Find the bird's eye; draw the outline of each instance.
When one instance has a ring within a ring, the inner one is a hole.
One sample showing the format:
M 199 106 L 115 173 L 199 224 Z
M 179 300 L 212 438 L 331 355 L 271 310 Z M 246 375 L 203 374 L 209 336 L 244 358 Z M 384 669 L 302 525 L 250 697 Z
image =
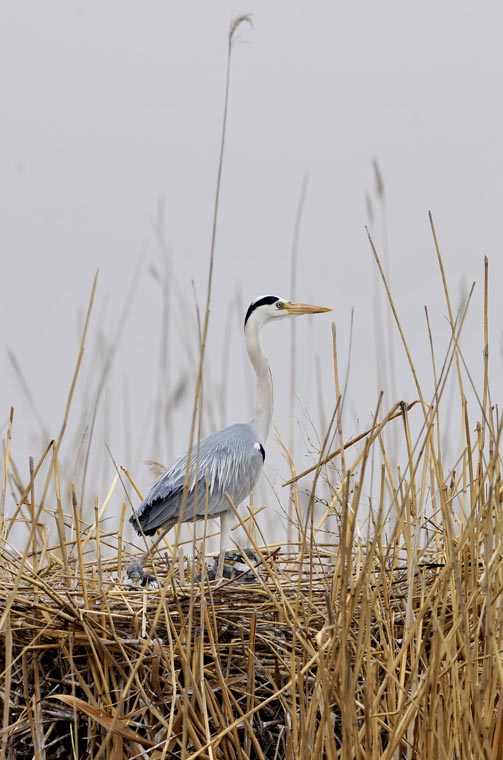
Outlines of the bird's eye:
M 276 302 L 276 307 L 277 309 L 281 309 L 285 307 L 284 306 L 283 302 L 279 301 Z

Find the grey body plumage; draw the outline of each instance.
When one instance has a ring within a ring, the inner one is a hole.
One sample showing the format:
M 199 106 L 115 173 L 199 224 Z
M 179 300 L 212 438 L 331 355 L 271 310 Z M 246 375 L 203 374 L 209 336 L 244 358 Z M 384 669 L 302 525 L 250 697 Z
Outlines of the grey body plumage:
M 194 444 L 190 457 L 188 487 L 184 506 L 184 485 L 187 472 L 187 454 L 178 458 L 153 486 L 140 506 L 135 517 L 131 518 L 131 522 L 138 520 L 145 535 L 152 535 L 160 528 L 169 529 L 179 521 L 187 522 L 216 517 L 231 509 L 226 493 L 236 506 L 242 502 L 254 487 L 260 475 L 264 460 L 264 450 L 253 425 L 237 423 L 206 437 L 198 445 Z
M 256 484 L 263 466 L 266 442 L 271 422 L 273 397 L 270 368 L 261 345 L 261 330 L 264 324 L 277 318 L 330 311 L 329 308 L 292 303 L 285 299 L 270 295 L 259 297 L 252 302 L 246 313 L 244 328 L 248 356 L 256 374 L 256 401 L 255 416 L 251 423 L 234 424 L 193 444 L 188 463 L 186 454 L 176 460 L 151 488 L 138 510 L 129 520 L 139 534 L 152 535 L 159 529 L 164 529 L 161 537 L 178 522 L 190 522 L 207 518 L 221 517 L 219 573 L 221 577 L 226 540 L 230 530 L 230 520 L 233 513 L 226 493 L 236 507 L 247 497 Z M 184 495 L 184 485 L 188 475 L 188 485 Z

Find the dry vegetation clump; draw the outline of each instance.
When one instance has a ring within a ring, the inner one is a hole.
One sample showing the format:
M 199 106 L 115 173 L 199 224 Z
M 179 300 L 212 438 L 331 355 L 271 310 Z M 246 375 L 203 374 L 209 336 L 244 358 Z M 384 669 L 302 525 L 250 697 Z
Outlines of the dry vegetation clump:
M 134 479 L 119 469 L 102 501 L 94 494 L 94 514 L 90 521 L 84 493 L 94 426 L 113 355 L 106 358 L 95 399 L 81 416 L 91 428 L 85 444 L 62 460 L 64 436 L 81 364 L 95 290 L 95 283 L 61 430 L 23 480 L 11 454 L 12 411 L 6 429 L 0 501 L 0 703 L 1 707 L 0 760 L 31 758 L 119 759 L 124 758 L 234 759 L 481 760 L 503 758 L 503 613 L 503 495 L 500 448 L 502 424 L 489 392 L 488 270 L 486 261 L 483 318 L 483 380 L 478 392 L 459 345 L 470 299 L 454 317 L 435 232 L 432 226 L 446 302 L 451 341 L 440 364 L 427 313 L 432 362 L 432 388 L 421 383 L 378 254 L 370 241 L 417 394 L 413 403 L 396 403 L 386 415 L 381 394 L 370 428 L 349 440 L 344 433 L 344 400 L 352 388 L 341 390 L 334 328 L 335 408 L 317 463 L 299 476 L 288 450 L 291 524 L 286 543 L 273 546 L 256 539 L 255 513 L 237 517 L 258 560 L 246 572 L 220 585 L 209 581 L 201 551 L 166 543 L 142 574 L 132 569 L 141 555 L 125 534 L 127 504 L 121 486 Z M 214 225 L 207 302 L 200 332 L 200 350 L 190 442 L 196 441 L 208 320 L 215 235 Z M 7 493 L 14 494 L 12 515 L 5 515 Z M 309 473 L 314 476 L 308 491 L 299 490 Z M 168 408 L 163 402 L 156 411 L 158 421 Z M 445 454 L 444 439 L 455 454 Z
M 117 472 L 103 500 L 94 499 L 94 519 L 84 521 L 83 496 L 61 461 L 63 436 L 81 361 L 89 314 L 61 433 L 47 447 L 24 483 L 11 455 L 12 413 L 6 429 L 1 493 L 0 642 L 0 760 L 19 758 L 222 758 L 279 760 L 283 758 L 461 760 L 503 757 L 502 687 L 503 493 L 500 450 L 501 422 L 489 392 L 487 264 L 483 318 L 483 387 L 478 394 L 465 363 L 459 341 L 469 300 L 454 319 L 443 276 L 451 337 L 443 362 L 439 365 L 431 343 L 434 386 L 428 399 L 419 380 L 380 262 L 374 251 L 417 391 L 415 402 L 395 404 L 386 415 L 380 395 L 372 425 L 350 440 L 343 433 L 344 418 L 334 330 L 335 408 L 308 493 L 299 489 L 309 473 L 296 474 L 290 457 L 291 539 L 279 547 L 256 541 L 255 515 L 236 515 L 257 557 L 246 572 L 219 585 L 208 580 L 203 549 L 166 544 L 141 573 L 134 569 L 141 552 L 124 534 L 128 505 L 121 485 L 135 482 L 126 470 Z M 448 463 L 443 442 L 447 428 L 451 447 L 458 437 L 459 447 Z M 9 490 L 18 504 L 9 518 L 3 514 Z M 472 385 L 468 404 L 465 385 Z
M 85 510 L 83 492 L 88 463 L 69 452 L 69 462 L 81 461 L 78 477 L 62 459 L 63 439 L 81 362 L 90 308 L 60 435 L 48 444 L 24 482 L 11 454 L 13 414 L 7 424 L 0 501 L 0 701 L 1 707 L 0 760 L 30 758 L 162 758 L 285 759 L 484 760 L 503 757 L 503 613 L 503 495 L 500 448 L 502 425 L 489 391 L 488 267 L 486 261 L 483 315 L 483 386 L 478 393 L 459 345 L 470 299 L 454 318 L 435 234 L 451 336 L 443 361 L 439 363 L 430 327 L 433 386 L 428 395 L 420 381 L 376 250 L 376 259 L 418 396 L 412 403 L 396 403 L 386 415 L 381 394 L 370 428 L 348 440 L 344 433 L 344 399 L 350 388 L 341 393 L 334 329 L 335 407 L 317 463 L 299 475 L 290 454 L 291 538 L 280 546 L 257 541 L 255 513 L 235 515 L 257 557 L 246 572 L 219 585 L 208 580 L 203 547 L 164 544 L 143 571 L 137 572 L 140 547 L 131 544 L 125 531 L 128 502 L 123 496 L 135 482 L 126 470 L 118 469 L 102 501 L 95 497 L 93 518 Z M 15 506 L 9 518 L 4 514 L 9 492 Z M 95 419 L 98 401 L 83 417 Z M 310 473 L 313 477 L 309 490 L 300 490 Z
M 489 392 L 487 264 L 483 320 L 483 377 L 481 390 L 472 381 L 459 342 L 469 302 L 454 316 L 435 232 L 432 226 L 447 306 L 450 343 L 440 364 L 427 315 L 432 359 L 432 389 L 420 382 L 379 257 L 370 241 L 417 394 L 412 404 L 396 403 L 386 415 L 381 395 L 370 429 L 349 440 L 344 434 L 344 400 L 352 388 L 340 389 L 334 329 L 335 409 L 306 498 L 291 457 L 290 532 L 282 547 L 255 538 L 254 515 L 239 519 L 258 558 L 248 571 L 220 585 L 208 580 L 202 553 L 191 560 L 188 548 L 166 544 L 145 569 L 148 576 L 130 570 L 141 554 L 124 533 L 126 510 L 118 472 L 103 500 L 94 497 L 94 519 L 89 520 L 84 491 L 98 406 L 124 320 L 107 356 L 95 401 L 83 416 L 91 431 L 84 446 L 62 461 L 62 442 L 79 373 L 94 294 L 84 325 L 82 344 L 61 430 L 23 480 L 11 454 L 12 411 L 6 429 L 0 497 L 0 760 L 69 758 L 114 760 L 137 758 L 307 760 L 489 760 L 503 757 L 503 495 L 500 448 L 502 424 Z M 208 323 L 233 38 L 246 16 L 234 22 L 229 39 L 227 81 L 206 305 L 199 332 L 200 356 L 190 440 L 195 442 Z M 17 506 L 6 516 L 7 494 Z M 444 437 L 456 454 L 445 455 Z M 384 188 L 380 181 L 378 195 L 384 208 Z M 158 421 L 168 405 L 157 408 Z
M 315 472 L 309 501 L 301 507 L 300 474 L 290 479 L 296 537 L 282 546 L 258 545 L 250 521 L 238 517 L 258 558 L 246 572 L 219 585 L 208 580 L 204 560 L 169 544 L 146 565 L 147 575 L 133 571 L 139 552 L 124 537 L 126 502 L 112 532 L 103 533 L 103 517 L 119 490 L 118 473 L 102 504 L 96 501 L 94 522 L 84 526 L 76 487 L 60 483 L 57 442 L 50 444 L 23 484 L 9 454 L 12 419 L 6 435 L 2 505 L 8 481 L 19 492 L 18 509 L 1 527 L 0 609 L 1 712 L 0 758 L 215 758 L 331 758 L 443 760 L 503 757 L 502 687 L 503 495 L 500 452 L 501 422 L 489 400 L 488 351 L 484 352 L 484 378 L 475 420 L 470 418 L 459 338 L 465 311 L 452 324 L 452 339 L 429 402 L 417 383 L 418 403 L 396 404 L 386 416 L 378 409 L 370 429 L 350 440 L 344 439 L 341 394 Z M 451 374 L 457 381 L 460 422 L 460 449 L 447 467 L 442 446 L 444 391 Z M 394 425 L 398 434 L 397 461 L 388 454 L 387 434 Z M 22 525 L 29 527 L 24 550 L 16 549 L 15 532 Z M 483 319 L 487 347 L 487 300 Z
M 360 547 L 289 546 L 279 553 L 259 551 L 261 563 L 250 578 L 238 578 L 218 587 L 203 580 L 192 582 L 200 564 L 169 564 L 159 556 L 149 569 L 155 580 L 143 587 L 133 585 L 125 572 L 127 558 L 81 563 L 71 545 L 66 570 L 52 547 L 35 571 L 32 557 L 15 558 L 4 546 L 0 593 L 2 597 L 2 757 L 151 758 L 290 758 L 303 757 L 406 758 L 501 757 L 501 602 L 502 575 L 500 546 L 486 556 L 488 524 L 501 512 L 501 495 L 492 504 L 493 514 L 483 516 L 484 533 L 476 529 L 479 519 L 447 548 L 437 533 L 438 549 L 422 549 L 413 557 L 375 539 Z

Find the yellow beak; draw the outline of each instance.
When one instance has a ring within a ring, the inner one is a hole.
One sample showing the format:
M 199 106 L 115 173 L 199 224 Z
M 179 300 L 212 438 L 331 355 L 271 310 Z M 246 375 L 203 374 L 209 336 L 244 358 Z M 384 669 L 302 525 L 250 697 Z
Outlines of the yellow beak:
M 285 308 L 289 314 L 294 315 L 312 314 L 329 312 L 333 310 L 327 307 L 298 303 L 289 303 L 291 302 L 285 304 Z

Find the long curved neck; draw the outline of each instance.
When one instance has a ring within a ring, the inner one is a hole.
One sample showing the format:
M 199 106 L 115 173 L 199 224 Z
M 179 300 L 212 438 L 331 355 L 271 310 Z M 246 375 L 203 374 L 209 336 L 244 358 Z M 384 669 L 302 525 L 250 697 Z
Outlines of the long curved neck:
M 261 443 L 265 445 L 268 436 L 272 418 L 273 398 L 273 388 L 270 368 L 266 357 L 263 351 L 261 343 L 260 334 L 261 324 L 256 324 L 254 322 L 247 324 L 245 333 L 248 355 L 256 373 L 257 382 L 256 389 L 255 414 L 253 424 L 258 432 Z

